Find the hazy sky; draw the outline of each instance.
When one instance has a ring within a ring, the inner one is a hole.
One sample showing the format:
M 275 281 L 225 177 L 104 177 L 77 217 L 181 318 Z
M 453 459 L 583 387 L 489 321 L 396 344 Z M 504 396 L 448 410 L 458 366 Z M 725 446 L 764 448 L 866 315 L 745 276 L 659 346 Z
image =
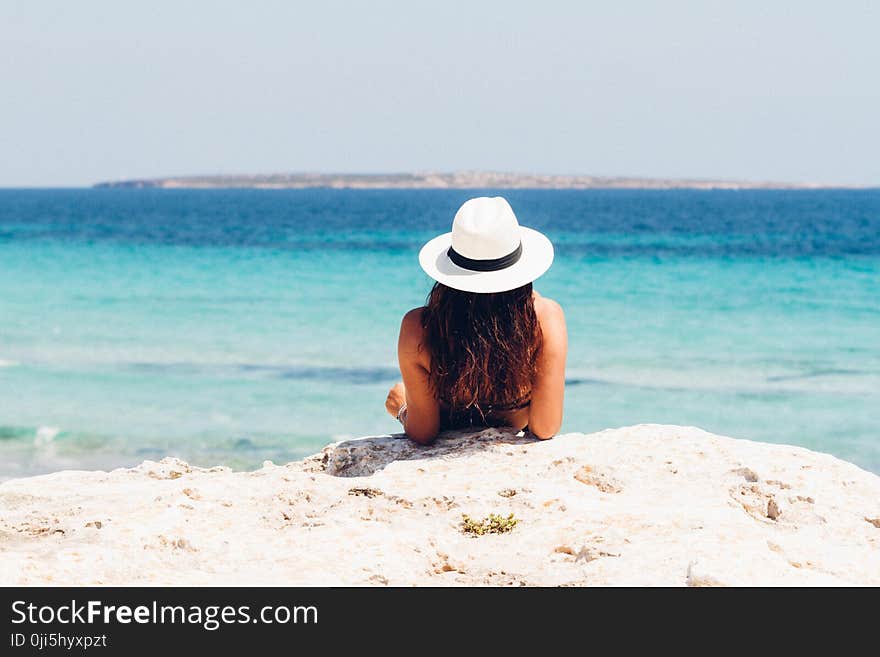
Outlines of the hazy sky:
M 240 1 L 0 0 L 0 186 L 81 185 L 107 179 L 185 174 L 320 171 L 361 172 L 476 169 L 535 172 L 880 184 L 880 3 L 868 0 L 633 2 L 491 1 Z

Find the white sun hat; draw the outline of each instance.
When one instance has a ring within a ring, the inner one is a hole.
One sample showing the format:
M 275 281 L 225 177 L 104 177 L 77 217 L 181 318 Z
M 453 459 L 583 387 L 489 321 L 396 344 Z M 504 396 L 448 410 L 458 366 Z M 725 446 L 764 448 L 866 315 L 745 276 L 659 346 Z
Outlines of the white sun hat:
M 553 260 L 554 250 L 548 238 L 538 231 L 520 226 L 510 204 L 502 197 L 481 197 L 468 200 L 460 208 L 454 218 L 451 232 L 443 234 L 431 240 L 422 247 L 419 256 L 420 266 L 431 278 L 449 287 L 463 291 L 479 293 L 491 293 L 509 291 L 534 281 L 548 270 Z

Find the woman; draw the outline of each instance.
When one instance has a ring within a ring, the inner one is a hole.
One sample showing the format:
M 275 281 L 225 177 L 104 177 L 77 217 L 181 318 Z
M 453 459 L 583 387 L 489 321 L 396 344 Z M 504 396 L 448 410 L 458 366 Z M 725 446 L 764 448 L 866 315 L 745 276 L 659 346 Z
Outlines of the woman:
M 398 345 L 398 358 L 403 380 L 390 390 L 385 409 L 402 423 L 406 434 L 418 443 L 427 444 L 443 429 L 476 426 L 512 426 L 546 440 L 558 432 L 562 421 L 567 333 L 562 307 L 532 290 L 532 282 L 548 269 L 553 259 L 553 245 L 540 232 L 520 226 L 505 198 L 472 198 L 458 210 L 450 232 L 433 239 L 420 250 L 420 265 L 436 281 L 426 306 L 409 311 L 402 320 Z

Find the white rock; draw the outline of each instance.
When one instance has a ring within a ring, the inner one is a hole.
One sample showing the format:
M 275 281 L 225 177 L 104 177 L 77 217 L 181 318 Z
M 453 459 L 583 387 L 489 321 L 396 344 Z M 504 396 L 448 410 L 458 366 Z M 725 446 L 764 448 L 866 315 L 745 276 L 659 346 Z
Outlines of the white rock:
M 237 584 L 548 585 L 880 585 L 880 478 L 836 458 L 800 448 L 719 437 L 691 427 L 642 425 L 589 434 L 568 434 L 542 443 L 497 430 L 446 436 L 427 449 L 400 437 L 373 437 L 337 443 L 303 461 L 247 473 L 194 467 L 174 458 L 110 472 L 64 472 L 0 483 L 0 585 L 156 584 L 173 585 Z M 517 523 L 511 532 L 473 537 L 461 532 L 463 513 L 475 519 L 513 513 Z

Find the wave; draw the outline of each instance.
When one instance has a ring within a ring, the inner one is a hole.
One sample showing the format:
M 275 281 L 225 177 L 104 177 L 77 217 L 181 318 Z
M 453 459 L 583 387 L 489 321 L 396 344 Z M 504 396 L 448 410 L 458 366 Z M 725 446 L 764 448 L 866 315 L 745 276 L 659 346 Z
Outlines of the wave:
M 581 376 L 581 371 L 573 372 L 564 380 L 567 387 L 609 387 L 677 392 L 700 391 L 757 394 L 810 392 L 818 390 L 819 385 L 825 393 L 832 378 L 847 380 L 851 383 L 836 392 L 862 394 L 871 389 L 873 378 L 880 374 L 875 369 L 819 368 L 767 376 L 732 377 L 724 374 L 726 368 L 720 367 L 714 371 L 707 371 L 688 379 L 648 369 L 642 372 L 607 372 L 605 376 Z M 169 362 L 136 361 L 96 364 L 98 369 L 108 368 L 150 376 L 258 379 L 269 379 L 305 382 L 313 381 L 337 385 L 389 385 L 401 379 L 398 367 L 382 365 L 354 366 L 256 363 L 252 362 L 236 363 L 187 361 Z
M 585 378 L 565 378 L 565 385 L 568 386 L 593 385 L 600 386 L 615 385 L 615 382 L 607 379 Z
M 26 427 L 18 426 L 0 425 L 0 441 L 12 441 L 31 442 L 35 447 L 39 447 L 47 445 L 53 441 L 61 432 L 60 427 L 50 426 Z
M 35 433 L 34 441 L 34 445 L 38 447 L 47 445 L 53 441 L 61 431 L 58 427 L 48 426 L 40 426 Z
M 214 363 L 181 362 L 171 363 L 149 362 L 137 362 L 124 364 L 124 368 L 146 373 L 182 375 L 206 375 L 210 376 L 243 374 L 261 376 L 289 380 L 313 380 L 337 383 L 368 384 L 393 382 L 400 380 L 400 372 L 396 367 L 384 366 L 372 366 L 352 367 L 309 365 L 277 365 L 257 363 L 224 364 Z M 630 382 L 610 379 L 583 377 L 568 377 L 565 381 L 566 386 L 620 386 L 635 385 Z
M 396 367 L 376 366 L 351 367 L 329 366 L 249 363 L 229 364 L 210 364 L 191 362 L 163 363 L 151 362 L 124 363 L 123 368 L 145 373 L 164 373 L 176 375 L 251 375 L 290 380 L 316 380 L 338 383 L 369 384 L 399 380 L 400 374 Z
M 820 370 L 815 370 L 803 373 L 788 375 L 783 375 L 771 376 L 766 378 L 766 382 L 781 382 L 808 379 L 829 376 L 864 376 L 874 374 L 874 372 L 860 370 L 846 369 L 824 369 Z
M 0 425 L 0 441 L 11 441 L 25 439 L 34 437 L 36 429 L 33 427 L 24 427 L 16 426 Z
M 212 375 L 247 374 L 262 375 L 285 380 L 315 380 L 336 383 L 366 384 L 394 382 L 400 380 L 400 372 L 396 367 L 378 366 L 351 367 L 306 365 L 280 365 L 245 363 L 241 364 L 209 364 L 185 362 L 171 363 L 140 362 L 125 364 L 126 368 L 141 372 L 183 375 Z M 581 377 L 570 377 L 565 380 L 566 386 L 602 386 L 627 385 L 627 383 L 608 379 Z

